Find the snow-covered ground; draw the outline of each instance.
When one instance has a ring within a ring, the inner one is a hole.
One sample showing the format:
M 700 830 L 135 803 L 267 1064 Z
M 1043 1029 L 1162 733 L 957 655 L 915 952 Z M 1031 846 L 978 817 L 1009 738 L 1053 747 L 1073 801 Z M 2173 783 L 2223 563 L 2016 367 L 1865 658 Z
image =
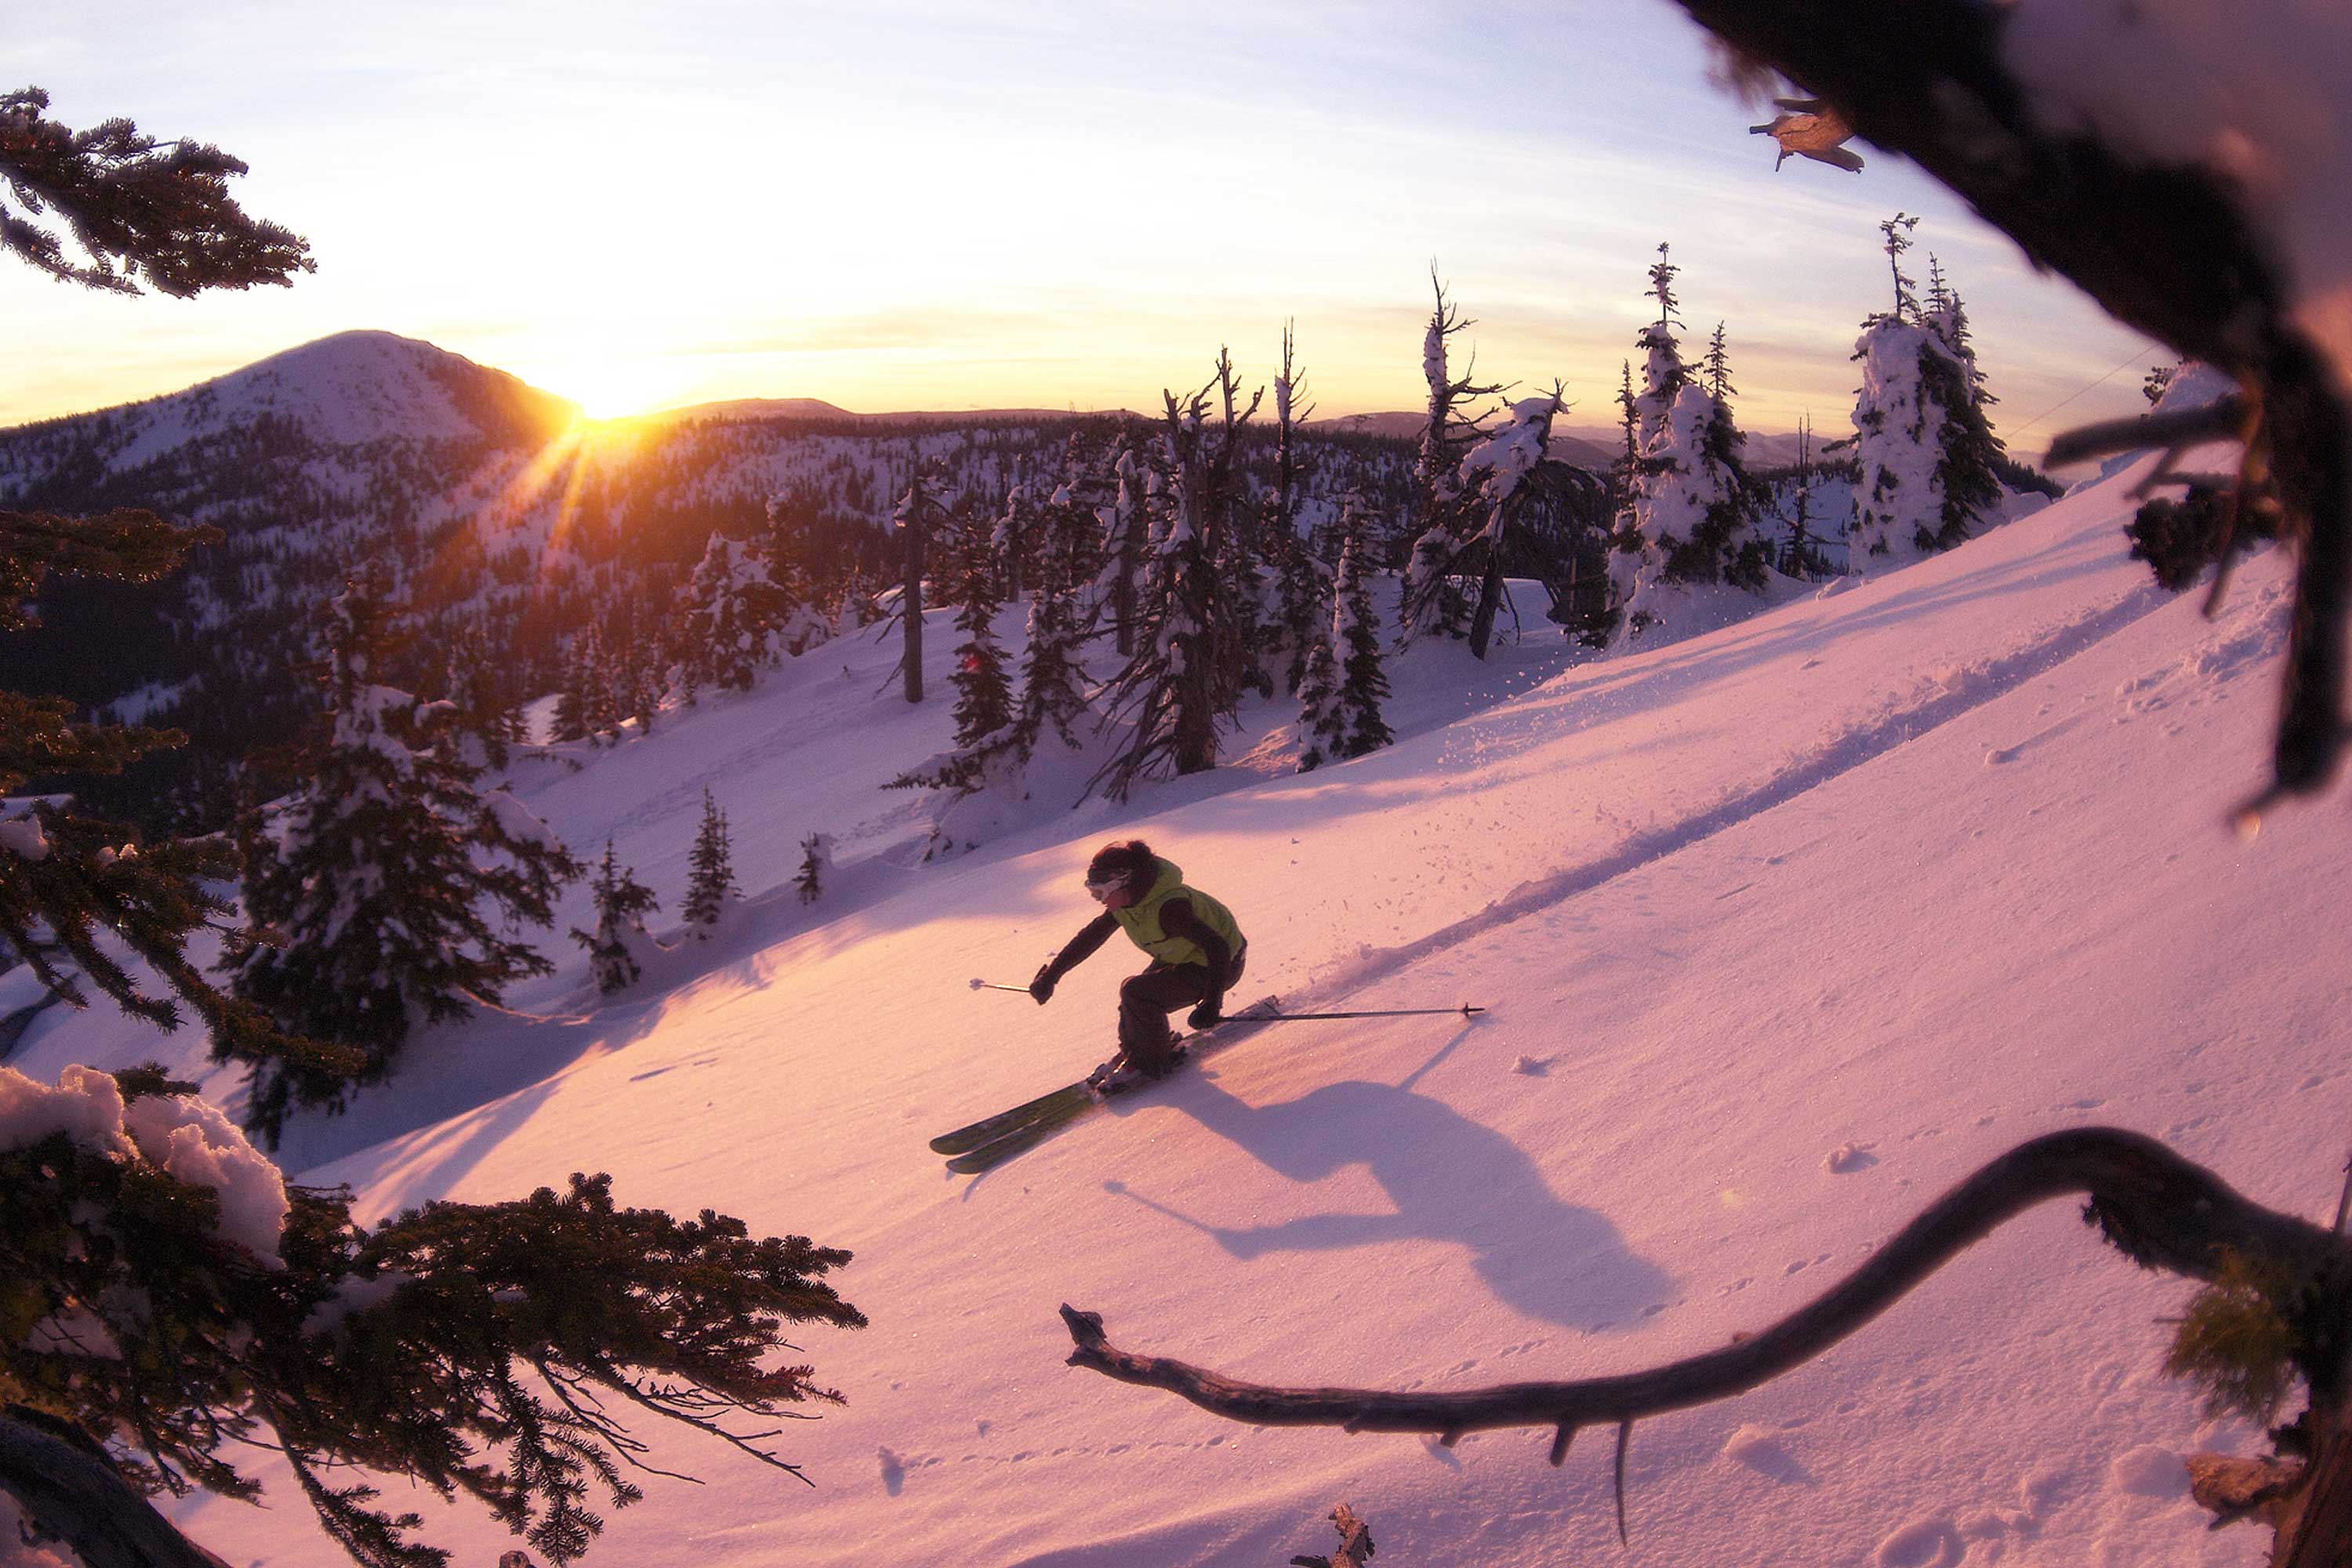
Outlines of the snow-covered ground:
M 944 743 L 950 691 L 910 710 L 886 683 L 893 648 L 842 642 L 582 766 L 522 772 L 524 795 L 584 856 L 608 836 L 674 913 L 706 784 L 730 816 L 748 900 L 718 940 L 680 949 L 640 988 L 599 1006 L 576 949 L 507 1016 L 419 1037 L 401 1077 L 341 1120 L 298 1123 L 284 1157 L 302 1181 L 352 1184 L 367 1219 L 434 1197 L 509 1199 L 577 1170 L 610 1170 L 623 1202 L 721 1211 L 856 1251 L 839 1284 L 873 1326 L 803 1345 L 848 1405 L 783 1435 L 811 1489 L 688 1435 L 654 1432 L 653 1464 L 700 1474 L 614 1514 L 590 1562 L 635 1565 L 1251 1565 L 1330 1549 L 1327 1510 L 1343 1500 L 1370 1521 L 1384 1563 L 2088 1564 L 2250 1563 L 2254 1531 L 2206 1532 L 2176 1456 L 2256 1437 L 2209 1424 L 2158 1365 L 2184 1285 L 2137 1270 L 2057 1203 L 2000 1230 L 1854 1339 L 1748 1396 L 1642 1424 L 1631 1445 L 1629 1551 L 1616 1545 L 1605 1435 L 1547 1467 L 1548 1433 L 1486 1433 L 1448 1450 L 1412 1437 L 1250 1428 L 1066 1365 L 1060 1302 L 1103 1312 L 1115 1342 L 1263 1381 L 1444 1389 L 1633 1369 L 1718 1345 L 1811 1300 L 1950 1182 L 2028 1136 L 2096 1122 L 2152 1132 L 2260 1200 L 2323 1218 L 2335 1204 L 2347 1134 L 2347 947 L 2332 903 L 2352 868 L 2340 800 L 2279 811 L 2249 840 L 2225 822 L 2261 779 L 2283 637 L 2284 560 L 2248 562 L 2217 619 L 2157 590 L 2122 537 L 2134 468 L 1942 557 L 1867 582 L 1850 580 L 1706 637 L 1605 662 L 1538 637 L 1484 668 L 1441 646 L 1399 664 L 1396 747 L 1301 777 L 1281 772 L 1285 714 L 1259 711 L 1219 773 L 1063 813 L 956 858 L 922 863 L 919 800 L 873 786 Z M 944 1175 L 926 1137 L 1078 1074 L 1107 1054 L 1121 950 L 1076 971 L 1046 1010 L 968 981 L 1022 981 L 1095 911 L 1078 885 L 1087 855 L 1111 834 L 1140 833 L 1234 909 L 1252 942 L 1244 999 L 1275 991 L 1292 1007 L 1485 1005 L 1486 1016 L 1276 1027 L 978 1180 Z M 335 1560 L 282 1471 L 263 1468 L 269 1507 L 194 1500 L 176 1517 L 230 1562 L 288 1568 Z M 101 1016 L 46 1016 L 12 1065 L 50 1080 L 66 1064 L 199 1053 Z M 484 1568 L 512 1542 L 485 1518 L 416 1497 L 439 1542 Z M 840 837 L 835 886 L 811 908 L 788 885 L 809 831 Z

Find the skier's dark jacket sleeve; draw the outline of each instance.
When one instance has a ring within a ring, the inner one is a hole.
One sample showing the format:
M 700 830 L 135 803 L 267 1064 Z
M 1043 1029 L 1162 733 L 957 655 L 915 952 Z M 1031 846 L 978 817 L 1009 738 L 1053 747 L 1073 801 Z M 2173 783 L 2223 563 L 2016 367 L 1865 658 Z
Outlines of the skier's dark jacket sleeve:
M 1118 929 L 1118 923 L 1113 914 L 1106 910 L 1087 925 L 1045 967 L 1039 977 L 1049 991 L 1068 971 L 1093 955 Z

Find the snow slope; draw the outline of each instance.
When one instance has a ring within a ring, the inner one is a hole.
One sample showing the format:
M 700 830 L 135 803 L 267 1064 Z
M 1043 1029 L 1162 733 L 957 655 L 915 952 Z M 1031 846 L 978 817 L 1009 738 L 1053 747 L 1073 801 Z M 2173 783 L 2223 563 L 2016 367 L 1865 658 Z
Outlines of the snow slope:
M 673 903 L 706 781 L 732 816 L 751 900 L 716 942 L 670 955 L 671 972 L 593 1013 L 579 962 L 518 1005 L 566 1023 L 497 1018 L 422 1037 L 403 1077 L 342 1121 L 299 1127 L 286 1154 L 304 1181 L 352 1183 L 366 1216 L 438 1196 L 504 1199 L 578 1169 L 612 1170 L 624 1202 L 721 1210 L 856 1250 L 841 1286 L 874 1325 L 803 1346 L 849 1405 L 782 1437 L 813 1489 L 691 1437 L 657 1433 L 652 1463 L 700 1475 L 615 1514 L 591 1562 L 634 1564 L 1257 1565 L 1329 1547 L 1328 1508 L 1349 1500 L 1395 1563 L 2051 1564 L 2250 1562 L 2253 1534 L 2204 1531 L 2176 1456 L 2252 1444 L 2158 1370 L 2181 1284 L 2139 1273 L 2055 1204 L 2002 1229 L 1866 1330 L 1791 1376 L 1732 1402 L 1643 1423 L 1631 1446 L 1629 1551 L 1615 1544 L 1607 1435 L 1590 1435 L 1555 1472 L 1541 1432 L 1473 1435 L 1451 1451 L 1406 1436 L 1252 1429 L 1065 1365 L 1059 1302 L 1102 1311 L 1115 1342 L 1263 1381 L 1449 1388 L 1634 1369 L 1717 1345 L 1808 1301 L 1950 1182 L 2028 1136 L 2096 1122 L 2153 1132 L 2261 1200 L 2324 1218 L 2336 1199 L 2347 1122 L 2346 946 L 2329 904 L 2352 870 L 2352 840 L 2333 804 L 2279 813 L 2250 841 L 2222 825 L 2259 778 L 2282 639 L 2284 561 L 2249 562 L 2216 620 L 2155 589 L 2120 535 L 2137 466 L 1950 553 L 1675 646 L 1600 663 L 1533 643 L 1491 671 L 1444 647 L 1399 672 L 1406 739 L 1359 762 L 1285 777 L 1276 714 L 1234 746 L 1251 764 L 1039 825 L 953 860 L 917 864 L 914 804 L 865 793 L 872 778 L 938 749 L 947 699 L 915 712 L 880 693 L 887 650 L 825 649 L 754 694 L 522 788 L 577 848 L 605 837 Z M 1104 1055 L 1124 954 L 1108 951 L 1065 983 L 1052 1007 L 967 989 L 971 976 L 1019 981 L 1090 915 L 1078 869 L 1111 832 L 1139 831 L 1234 909 L 1253 941 L 1245 997 L 1275 990 L 1295 1007 L 1487 1005 L 1476 1024 L 1423 1019 L 1276 1028 L 977 1181 L 943 1176 L 926 1136 L 1073 1076 Z M 286 1568 L 333 1560 L 282 1473 L 264 1468 L 272 1507 L 193 1500 L 182 1523 L 232 1561 Z M 37 1025 L 25 1070 L 156 1053 L 104 1018 Z M 811 910 L 781 887 L 812 829 L 846 832 L 839 887 Z M 488 1521 L 415 1499 L 460 1563 L 488 1563 L 509 1542 Z

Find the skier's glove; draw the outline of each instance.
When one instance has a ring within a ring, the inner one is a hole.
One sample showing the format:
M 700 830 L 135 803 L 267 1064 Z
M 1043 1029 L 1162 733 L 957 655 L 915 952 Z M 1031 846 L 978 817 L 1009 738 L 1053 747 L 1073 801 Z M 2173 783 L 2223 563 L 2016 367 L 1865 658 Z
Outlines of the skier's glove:
M 1191 1011 L 1187 1022 L 1192 1028 L 1203 1030 L 1213 1027 L 1223 1020 L 1221 999 L 1212 998 L 1202 1003 Z
M 1028 987 L 1029 993 L 1040 1005 L 1046 1004 L 1054 993 L 1056 982 L 1051 973 L 1052 965 L 1049 962 L 1041 967 Z

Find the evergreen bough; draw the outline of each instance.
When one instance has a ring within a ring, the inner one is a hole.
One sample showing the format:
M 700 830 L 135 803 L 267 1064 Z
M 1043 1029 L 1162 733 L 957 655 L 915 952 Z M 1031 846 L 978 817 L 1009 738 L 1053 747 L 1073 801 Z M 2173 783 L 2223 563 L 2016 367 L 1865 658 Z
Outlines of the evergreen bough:
M 58 1123 L 0 1153 L 0 1399 L 103 1438 L 116 1468 L 141 1491 L 182 1494 L 193 1486 L 247 1501 L 261 1494 L 236 1457 L 256 1447 L 281 1455 L 328 1535 L 366 1568 L 444 1568 L 451 1554 L 418 1541 L 419 1516 L 388 1510 L 367 1475 L 401 1478 L 483 1505 L 553 1564 L 577 1560 L 603 1527 L 598 1508 L 635 1502 L 644 1443 L 614 1413 L 631 1409 L 695 1428 L 790 1474 L 801 1473 L 732 1418 L 802 1417 L 801 1405 L 841 1403 L 785 1340 L 790 1324 L 860 1328 L 866 1320 L 825 1280 L 850 1255 L 796 1237 L 753 1237 L 742 1222 L 706 1210 L 694 1221 L 617 1205 L 602 1173 L 498 1205 L 436 1203 L 363 1230 L 341 1193 L 278 1186 L 274 1172 L 221 1114 L 152 1068 L 112 1076 L 76 1068 L 53 1089 L 0 1067 L 0 1095 Z M 217 1163 L 181 1163 L 192 1139 Z

